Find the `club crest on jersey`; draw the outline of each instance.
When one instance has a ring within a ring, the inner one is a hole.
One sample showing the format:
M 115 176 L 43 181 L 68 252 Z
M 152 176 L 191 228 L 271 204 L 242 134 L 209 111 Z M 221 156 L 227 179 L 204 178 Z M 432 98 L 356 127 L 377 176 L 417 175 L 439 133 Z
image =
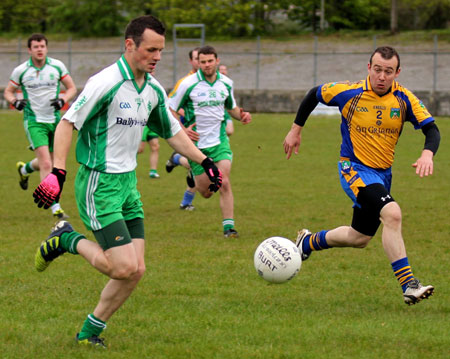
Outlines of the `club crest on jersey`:
M 390 114 L 390 118 L 393 119 L 399 119 L 400 117 L 400 109 L 398 108 L 391 108 Z
M 349 169 L 350 171 L 351 165 L 350 161 L 346 160 L 342 160 L 340 161 L 341 165 L 343 171 L 347 171 L 348 173 Z

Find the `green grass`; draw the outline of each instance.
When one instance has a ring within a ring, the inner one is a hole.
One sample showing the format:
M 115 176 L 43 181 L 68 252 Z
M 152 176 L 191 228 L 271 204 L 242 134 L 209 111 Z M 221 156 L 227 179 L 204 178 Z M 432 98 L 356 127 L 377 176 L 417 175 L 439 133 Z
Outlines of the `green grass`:
M 238 124 L 231 140 L 234 156 L 232 175 L 236 222 L 241 238 L 237 240 L 222 239 L 218 195 L 210 199 L 195 198 L 196 212 L 182 212 L 178 208 L 185 187 L 184 170 L 177 168 L 169 175 L 164 171 L 164 164 L 171 151 L 165 142 L 161 143 L 160 180 L 148 179 L 148 149 L 139 157 L 138 178 L 144 204 L 147 242 L 146 253 L 147 272 L 136 290 L 122 308 L 112 317 L 104 334 L 109 347 L 107 352 L 77 347 L 72 340 L 87 315 L 93 311 L 106 280 L 80 257 L 67 254 L 55 261 L 45 273 L 37 273 L 33 266 L 35 249 L 48 234 L 52 223 L 51 213 L 35 207 L 31 194 L 39 181 L 37 173 L 32 175 L 28 192 L 19 189 L 15 162 L 32 159 L 32 153 L 28 151 L 20 114 L 5 110 L 0 113 L 1 158 L 0 255 L 0 355 L 1 359 L 32 358 L 256 358 L 448 358 L 450 345 L 449 215 L 450 211 L 448 179 L 450 175 L 450 118 L 438 118 L 442 139 L 433 177 L 419 179 L 410 166 L 419 155 L 424 141 L 422 133 L 406 125 L 397 149 L 392 193 L 403 209 L 404 235 L 410 262 L 417 277 L 437 287 L 433 298 L 411 307 L 404 305 L 400 290 L 381 245 L 379 232 L 366 249 L 333 249 L 315 254 L 305 263 L 297 277 L 283 285 L 269 284 L 258 277 L 253 266 L 253 253 L 259 243 L 269 236 L 295 237 L 296 230 L 304 226 L 314 231 L 350 223 L 351 203 L 340 188 L 336 169 L 340 140 L 338 118 L 310 118 L 305 129 L 300 155 L 286 162 L 281 143 L 293 120 L 293 115 L 254 115 L 253 123 L 245 127 Z M 87 234 L 77 214 L 72 185 L 76 170 L 72 148 L 62 203 L 74 227 Z

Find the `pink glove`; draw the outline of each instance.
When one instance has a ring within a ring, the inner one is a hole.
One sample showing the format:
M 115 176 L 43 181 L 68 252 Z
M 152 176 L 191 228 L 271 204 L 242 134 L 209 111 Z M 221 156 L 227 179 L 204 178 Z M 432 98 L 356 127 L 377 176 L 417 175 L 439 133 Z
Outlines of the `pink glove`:
M 39 208 L 44 207 L 44 209 L 48 209 L 54 202 L 58 202 L 61 194 L 66 175 L 66 171 L 61 169 L 53 168 L 52 172 L 48 175 L 45 178 L 33 193 L 34 201 L 38 206 Z

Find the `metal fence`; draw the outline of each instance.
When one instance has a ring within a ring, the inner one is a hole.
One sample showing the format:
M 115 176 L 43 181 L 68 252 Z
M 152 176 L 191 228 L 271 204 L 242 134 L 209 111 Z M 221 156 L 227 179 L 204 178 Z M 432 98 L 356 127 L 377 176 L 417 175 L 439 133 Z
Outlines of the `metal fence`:
M 229 67 L 229 76 L 234 80 L 236 89 L 286 90 L 306 90 L 320 83 L 345 80 L 356 81 L 367 77 L 367 63 L 370 55 L 376 46 L 385 44 L 375 36 L 370 41 L 348 42 L 335 42 L 312 37 L 304 41 L 276 41 L 258 38 L 254 40 L 219 42 L 205 42 L 216 48 L 222 63 Z M 450 44 L 444 38 L 441 42 L 437 35 L 417 44 L 392 44 L 400 53 L 402 69 L 399 81 L 413 91 L 450 91 Z M 89 77 L 103 68 L 117 60 L 124 50 L 122 38 L 75 40 L 70 38 L 66 41 L 50 41 L 49 46 L 49 56 L 57 58 L 64 62 L 68 68 L 78 87 L 82 88 Z M 165 88 L 170 89 L 175 79 L 185 75 L 189 70 L 188 51 L 200 44 L 195 42 L 177 43 L 175 48 L 172 42 L 168 42 L 161 61 L 157 67 L 155 76 Z M 18 39 L 0 43 L 0 87 L 5 87 L 13 68 L 28 59 L 26 40 Z

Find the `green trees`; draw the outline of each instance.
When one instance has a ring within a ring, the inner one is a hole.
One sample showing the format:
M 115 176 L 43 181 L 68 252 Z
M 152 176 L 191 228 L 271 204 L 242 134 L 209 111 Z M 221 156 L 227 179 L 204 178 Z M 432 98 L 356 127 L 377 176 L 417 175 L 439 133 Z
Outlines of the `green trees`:
M 202 23 L 206 25 L 208 36 L 246 36 L 296 33 L 300 31 L 318 31 L 321 5 L 321 0 L 157 0 L 145 2 L 138 0 L 2 0 L 0 4 L 0 33 L 16 33 L 47 32 L 51 33 L 68 32 L 82 36 L 115 36 L 121 34 L 126 23 L 132 18 L 141 14 L 153 14 L 163 20 L 170 31 L 174 23 Z M 323 0 L 325 12 L 325 28 L 331 31 L 344 29 L 367 30 L 386 30 L 390 28 L 391 5 L 397 3 L 398 30 L 414 30 L 446 28 L 450 17 L 450 2 L 446 0 Z

